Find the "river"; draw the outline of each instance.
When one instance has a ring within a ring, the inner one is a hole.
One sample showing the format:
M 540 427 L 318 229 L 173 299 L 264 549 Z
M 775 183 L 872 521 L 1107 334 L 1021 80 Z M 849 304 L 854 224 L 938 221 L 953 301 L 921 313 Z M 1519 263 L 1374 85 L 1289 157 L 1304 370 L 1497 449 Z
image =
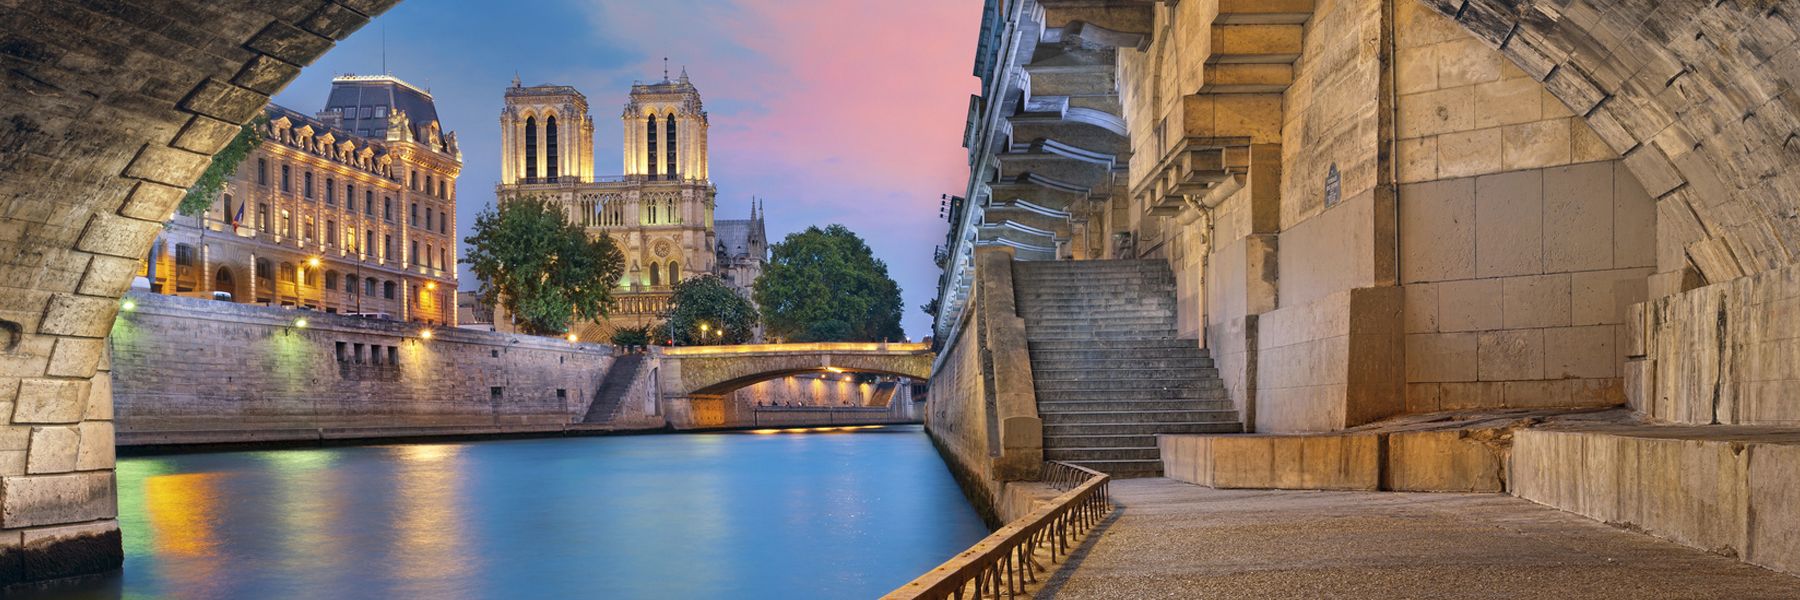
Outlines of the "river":
M 126 457 L 118 463 L 119 508 L 126 555 L 124 571 L 104 583 L 113 595 L 136 599 L 386 598 L 443 600 L 497 598 L 868 598 L 890 591 L 973 544 L 987 533 L 920 427 L 909 426 L 828 432 L 758 432 L 513 440 Z

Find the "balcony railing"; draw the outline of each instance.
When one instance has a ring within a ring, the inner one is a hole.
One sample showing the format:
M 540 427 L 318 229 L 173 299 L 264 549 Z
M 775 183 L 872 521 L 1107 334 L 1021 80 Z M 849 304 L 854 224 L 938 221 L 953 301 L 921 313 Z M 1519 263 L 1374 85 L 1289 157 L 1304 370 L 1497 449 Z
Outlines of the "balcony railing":
M 1109 475 L 1067 463 L 1049 462 L 1045 466 L 1041 480 L 1065 492 L 1022 518 L 1009 523 L 961 554 L 885 596 L 886 600 L 989 598 L 1014 597 L 1030 593 L 1029 585 L 1038 583 L 1040 574 L 1051 570 L 1038 560 L 1038 552 L 1046 552 L 1050 563 L 1058 562 L 1072 552 L 1083 536 L 1107 518 L 1114 509 L 1107 492 Z

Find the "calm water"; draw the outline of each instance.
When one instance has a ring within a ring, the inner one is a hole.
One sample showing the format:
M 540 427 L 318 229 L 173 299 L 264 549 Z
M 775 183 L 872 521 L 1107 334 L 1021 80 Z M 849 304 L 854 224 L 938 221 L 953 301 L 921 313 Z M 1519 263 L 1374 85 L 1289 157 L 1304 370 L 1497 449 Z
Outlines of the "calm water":
M 224 453 L 132 458 L 119 463 L 120 508 L 127 558 L 119 585 L 127 598 L 397 598 L 870 598 L 884 593 L 938 564 L 987 534 L 925 436 L 916 426 L 833 433 L 756 435 L 748 433 L 533 440 Z

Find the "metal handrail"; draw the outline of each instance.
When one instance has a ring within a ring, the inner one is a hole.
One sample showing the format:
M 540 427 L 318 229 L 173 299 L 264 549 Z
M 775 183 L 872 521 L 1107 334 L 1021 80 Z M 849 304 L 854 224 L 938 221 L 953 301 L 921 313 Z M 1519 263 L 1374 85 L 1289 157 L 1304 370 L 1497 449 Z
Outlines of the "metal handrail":
M 1046 548 L 1053 563 L 1072 552 L 1081 537 L 1104 520 L 1114 508 L 1108 495 L 1109 475 L 1072 464 L 1054 461 L 1046 463 L 1042 481 L 1064 491 L 1049 503 L 1006 525 L 955 557 L 883 597 L 887 600 L 990 598 L 1015 597 L 1029 593 L 1028 584 L 1039 582 L 1038 573 L 1051 571 L 1034 557 L 1038 549 Z

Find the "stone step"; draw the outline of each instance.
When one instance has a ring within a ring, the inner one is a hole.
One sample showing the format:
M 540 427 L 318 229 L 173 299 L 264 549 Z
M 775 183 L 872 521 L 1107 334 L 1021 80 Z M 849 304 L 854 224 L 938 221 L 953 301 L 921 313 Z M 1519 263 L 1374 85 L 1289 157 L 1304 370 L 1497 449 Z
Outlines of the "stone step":
M 1096 411 L 1050 412 L 1040 410 L 1040 417 L 1046 425 L 1055 424 L 1078 424 L 1135 423 L 1204 423 L 1235 422 L 1237 415 L 1235 410 L 1110 410 Z
M 1044 450 L 1044 459 L 1069 462 L 1100 460 L 1160 460 L 1159 450 L 1156 446 L 1139 447 L 1052 447 L 1047 444 Z
M 1106 340 L 1084 341 L 1057 341 L 1029 342 L 1028 349 L 1034 357 L 1040 351 L 1051 352 L 1073 350 L 1127 350 L 1180 348 L 1206 351 L 1199 347 L 1197 340 L 1191 339 L 1151 339 L 1147 340 Z
M 1119 318 L 1159 316 L 1176 316 L 1176 310 L 1174 306 L 1151 305 L 1143 303 L 1124 303 L 1120 304 L 1071 304 L 1065 305 L 1021 304 L 1017 314 L 1026 319 L 1039 318 Z
M 1053 261 L 1022 261 L 1014 263 L 1015 272 L 1054 272 L 1113 271 L 1138 269 L 1168 271 L 1167 263 L 1158 259 L 1108 259 L 1075 261 L 1071 260 Z
M 1028 341 L 1045 341 L 1095 339 L 1173 339 L 1180 334 L 1172 327 L 1105 328 L 1061 327 L 1026 328 Z
M 1046 438 L 1053 436 L 1063 437 L 1070 436 L 1185 434 L 1209 434 L 1238 433 L 1242 431 L 1242 424 L 1234 422 L 1156 422 L 1144 423 L 1124 422 L 1102 423 L 1061 423 L 1044 425 L 1044 434 Z
M 1061 412 L 1081 412 L 1121 410 L 1128 411 L 1180 410 L 1235 411 L 1235 405 L 1227 398 L 1215 398 L 1142 399 L 1128 398 L 1120 398 L 1044 401 L 1040 400 L 1038 404 L 1040 413 Z
M 1054 391 L 1098 390 L 1124 393 L 1147 390 L 1193 390 L 1224 389 L 1221 381 L 1207 381 L 1196 378 L 1148 380 L 1142 379 L 1051 379 L 1035 378 L 1036 388 L 1039 392 Z
M 1048 363 L 1041 370 L 1037 362 L 1033 360 L 1033 376 L 1038 381 L 1088 380 L 1096 379 L 1111 380 L 1144 378 L 1149 379 L 1180 380 L 1191 378 L 1217 378 L 1219 373 L 1214 369 L 1208 368 L 1160 367 L 1130 367 L 1103 369 L 1079 368 L 1056 368 L 1065 366 L 1060 363 Z
M 1115 478 L 1144 478 L 1161 476 L 1163 471 L 1161 460 L 1135 460 L 1124 459 L 1120 460 L 1096 460 L 1064 461 L 1105 473 Z
M 1166 355 L 1143 353 L 1133 354 L 1121 353 L 1102 358 L 1086 356 L 1048 357 L 1041 358 L 1034 356 L 1031 362 L 1034 373 L 1045 370 L 1096 370 L 1137 368 L 1160 369 L 1214 369 L 1215 365 L 1211 359 L 1203 356 L 1170 353 Z
M 1088 436 L 1081 434 L 1067 434 L 1067 436 L 1053 436 L 1044 433 L 1044 447 L 1058 447 L 1058 449 L 1104 449 L 1129 449 L 1129 447 L 1145 447 L 1145 445 L 1156 445 L 1156 434 L 1092 434 Z
M 1084 327 L 1109 330 L 1141 328 L 1150 329 L 1174 329 L 1176 318 L 1172 315 L 1121 315 L 1117 316 L 1076 316 L 1072 317 L 1060 316 L 1025 316 L 1027 331 L 1034 328 L 1039 329 L 1079 328 Z
M 1052 390 L 1036 389 L 1035 394 L 1039 402 L 1088 401 L 1126 400 L 1137 401 L 1170 400 L 1187 400 L 1191 401 L 1228 399 L 1228 396 L 1221 383 L 1217 388 L 1207 389 L 1191 389 L 1121 390 L 1101 389 L 1067 390 Z
M 1165 297 L 1173 293 L 1173 285 L 1149 287 L 1111 283 L 1091 282 L 1083 285 L 1094 287 L 1056 289 L 1054 288 L 1015 293 L 1015 301 L 1021 304 L 1028 305 L 1040 302 L 1048 303 L 1094 301 L 1140 301 L 1160 297 Z

